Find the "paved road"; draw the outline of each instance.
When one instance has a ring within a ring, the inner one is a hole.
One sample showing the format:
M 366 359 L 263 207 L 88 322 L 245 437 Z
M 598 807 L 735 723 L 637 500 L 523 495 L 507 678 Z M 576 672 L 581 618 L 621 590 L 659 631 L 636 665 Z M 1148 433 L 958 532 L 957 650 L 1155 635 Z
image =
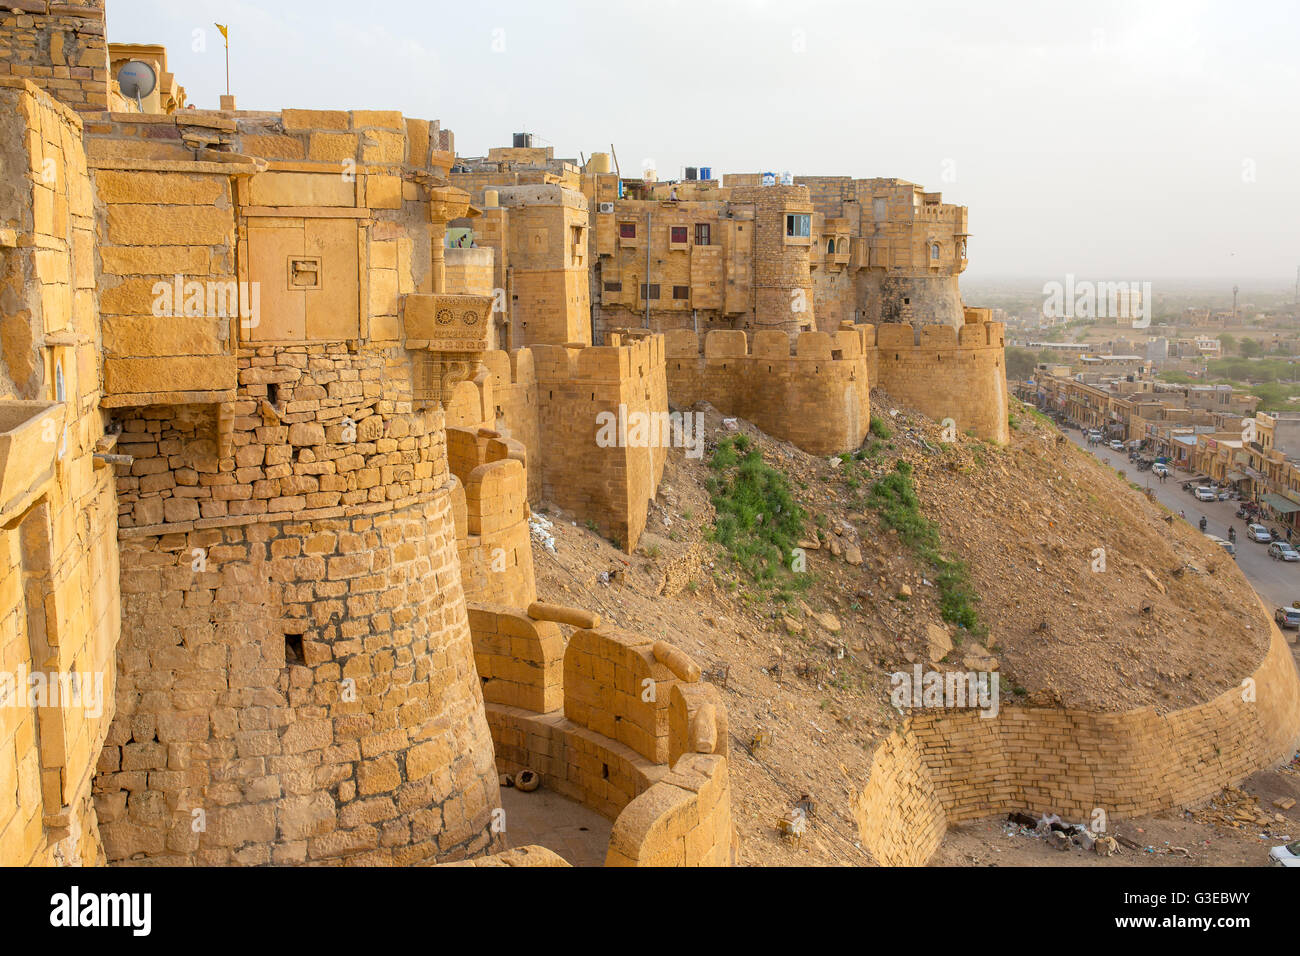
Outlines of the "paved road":
M 1103 446 L 1089 447 L 1080 431 L 1070 428 L 1066 433 L 1073 442 L 1113 467 L 1125 472 L 1126 476 L 1140 485 L 1154 489 L 1157 499 L 1176 513 L 1181 510 L 1185 512 L 1187 520 L 1195 527 L 1203 515 L 1207 518 L 1207 533 L 1226 538 L 1228 527 L 1236 527 L 1238 565 L 1270 609 L 1300 598 L 1300 562 L 1288 563 L 1271 559 L 1267 553 L 1267 544 L 1250 541 L 1245 534 L 1245 521 L 1235 516 L 1239 502 L 1199 502 L 1191 493 L 1182 491 L 1181 485 L 1191 475 L 1174 470 L 1163 484 L 1149 471 L 1140 472 L 1124 453 L 1115 452 Z M 1296 546 L 1300 549 L 1300 541 L 1295 541 Z

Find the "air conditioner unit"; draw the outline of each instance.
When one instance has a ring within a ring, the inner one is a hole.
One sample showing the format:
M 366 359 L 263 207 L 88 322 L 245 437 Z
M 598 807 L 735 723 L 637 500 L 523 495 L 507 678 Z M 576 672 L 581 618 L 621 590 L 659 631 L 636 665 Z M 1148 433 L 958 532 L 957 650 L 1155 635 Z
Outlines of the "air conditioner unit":
M 613 214 L 615 210 L 615 204 L 611 202 L 602 202 L 598 204 L 598 214 Z

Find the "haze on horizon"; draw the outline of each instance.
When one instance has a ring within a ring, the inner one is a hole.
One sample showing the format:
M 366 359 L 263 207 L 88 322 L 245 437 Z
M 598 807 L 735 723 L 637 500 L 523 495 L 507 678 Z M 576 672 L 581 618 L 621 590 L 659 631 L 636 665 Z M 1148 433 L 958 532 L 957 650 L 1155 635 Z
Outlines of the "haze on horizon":
M 463 155 L 480 155 L 525 130 L 566 158 L 614 148 L 626 176 L 652 165 L 661 179 L 681 177 L 682 167 L 706 165 L 721 173 L 765 170 L 908 179 L 970 208 L 970 277 L 1063 277 L 1137 281 L 1157 277 L 1216 278 L 1290 288 L 1300 264 L 1300 182 L 1297 178 L 1300 6 L 1282 2 L 1104 2 L 1067 8 L 1016 2 L 987 7 L 940 1 L 875 8 L 850 0 L 574 0 L 552 5 L 516 0 L 435 5 L 409 0 L 360 5 L 329 0 L 285 0 L 259 5 L 243 0 L 108 0 L 109 40 L 166 45 L 170 68 L 198 108 L 214 108 L 225 84 L 222 40 L 212 22 L 229 24 L 231 87 L 241 109 L 384 108 L 443 122 Z

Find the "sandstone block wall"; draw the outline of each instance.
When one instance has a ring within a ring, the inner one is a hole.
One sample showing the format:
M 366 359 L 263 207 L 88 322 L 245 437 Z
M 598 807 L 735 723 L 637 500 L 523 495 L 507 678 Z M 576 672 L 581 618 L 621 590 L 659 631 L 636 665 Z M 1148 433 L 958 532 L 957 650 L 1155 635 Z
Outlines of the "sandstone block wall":
M 0 669 L 9 679 L 0 678 L 0 865 L 97 864 L 105 858 L 90 797 L 90 779 L 114 709 L 114 653 L 120 629 L 115 513 L 111 472 L 92 457 L 105 430 L 100 412 L 91 191 L 81 141 L 80 117 L 24 79 L 0 76 L 0 273 L 0 411 L 7 444 L 0 458 Z M 0 17 L 0 45 L 14 45 L 14 17 L 7 9 Z M 46 18 L 35 41 L 43 45 L 62 36 Z M 12 46 L 13 58 L 4 64 L 16 73 L 28 59 Z M 82 696 L 67 698 L 75 674 Z M 29 694 L 33 674 L 41 675 L 35 699 Z
M 959 333 L 943 325 L 914 326 L 902 323 L 855 326 L 865 353 L 869 356 L 872 382 L 900 401 L 921 411 L 938 423 L 951 417 L 960 432 L 972 431 L 979 438 L 1001 444 L 1009 440 L 1008 397 L 1005 375 L 1005 353 L 1004 328 L 1001 323 L 977 322 L 963 325 Z
M 597 445 L 601 412 L 618 416 L 620 404 L 629 416 L 638 413 L 666 413 L 668 400 L 662 337 L 652 336 L 625 341 L 614 335 L 609 346 L 580 349 L 546 346 L 484 354 L 484 371 L 476 382 L 457 385 L 448 413 L 448 421 L 459 427 L 486 427 L 522 445 L 530 504 L 546 501 L 575 513 L 580 520 L 593 520 L 600 532 L 631 551 L 644 528 L 648 503 L 655 496 L 668 451 L 660 442 L 643 447 Z
M 976 711 L 947 714 L 913 711 L 902 734 L 894 734 L 874 757 L 871 776 L 854 807 L 862 840 L 880 862 L 892 865 L 922 865 L 939 845 L 948 824 L 1018 809 L 1036 813 L 1056 813 L 1073 822 L 1088 822 L 1094 808 L 1102 808 L 1110 819 L 1122 819 L 1196 803 L 1291 754 L 1300 740 L 1300 678 L 1285 639 L 1275 627 L 1265 659 L 1253 675 L 1253 699 L 1245 699 L 1244 688 L 1233 688 L 1202 704 L 1158 716 L 1150 706 L 1120 713 L 1005 708 L 994 718 L 981 718 Z
M 726 713 L 716 689 L 699 682 L 698 668 L 675 648 L 634 635 L 599 629 L 577 630 L 564 651 L 562 708 L 540 713 L 522 705 L 487 703 L 499 768 L 506 773 L 528 768 L 540 774 L 543 786 L 576 800 L 613 821 L 606 866 L 725 866 L 733 862 L 736 842 L 731 820 Z M 477 661 L 495 657 L 504 644 L 492 644 L 493 634 L 475 634 Z M 654 681 L 653 701 L 642 700 L 644 678 Z M 623 734 L 620 726 L 637 722 L 641 733 Z M 660 656 L 672 661 L 682 674 L 661 663 Z M 535 687 L 542 670 L 531 668 Z
M 600 447 L 597 443 L 602 411 L 618 416 L 621 405 L 628 415 L 666 412 L 668 403 L 662 337 L 652 336 L 631 343 L 571 350 L 558 346 L 535 346 L 533 352 L 538 398 L 539 432 L 543 445 L 539 459 L 542 472 L 542 498 L 577 514 L 590 516 L 602 534 L 618 542 L 627 551 L 633 550 L 645 525 L 648 502 L 655 496 L 667 457 L 667 448 L 655 441 L 644 447 Z
M 462 428 L 447 428 L 448 461 L 456 482 L 457 535 L 465 590 L 469 600 L 527 606 L 536 596 L 528 516 L 527 487 L 523 446 L 515 440 L 501 440 L 485 429 L 478 433 Z
M 563 707 L 564 689 L 563 663 L 565 647 L 559 626 L 552 622 L 532 620 L 523 611 L 501 605 L 471 603 L 468 608 L 476 665 L 485 701 L 520 707 L 532 712 L 548 713 Z
M 724 413 L 744 417 L 769 434 L 788 441 L 813 454 L 836 454 L 858 448 L 868 431 L 870 422 L 868 365 L 859 336 L 843 330 L 832 334 L 818 332 L 802 333 L 793 340 L 783 331 L 754 332 L 752 349 L 744 331 L 712 331 L 704 337 L 702 351 L 698 336 L 682 329 L 665 334 L 670 401 L 674 407 L 686 408 L 704 399 Z
M 777 330 L 792 333 L 816 328 L 813 285 L 808 259 L 812 238 L 786 237 L 786 214 L 812 214 L 814 209 L 804 186 L 778 186 L 762 187 L 738 186 L 732 190 L 731 197 L 736 202 L 752 203 L 755 210 L 753 248 L 754 330 Z
M 64 103 L 78 110 L 104 110 L 109 108 L 109 65 L 105 26 L 104 0 L 87 0 L 73 5 L 45 0 L 8 0 L 0 12 L 0 77 L 29 79 Z
M 320 862 L 403 864 L 469 855 L 492 846 L 489 817 L 497 802 L 493 755 L 482 708 L 456 557 L 450 493 L 444 489 L 404 508 L 355 509 L 332 520 L 256 522 L 157 535 L 129 535 L 122 546 L 125 637 L 119 655 L 119 707 L 95 781 L 96 804 L 110 861 L 137 856 L 203 864 Z

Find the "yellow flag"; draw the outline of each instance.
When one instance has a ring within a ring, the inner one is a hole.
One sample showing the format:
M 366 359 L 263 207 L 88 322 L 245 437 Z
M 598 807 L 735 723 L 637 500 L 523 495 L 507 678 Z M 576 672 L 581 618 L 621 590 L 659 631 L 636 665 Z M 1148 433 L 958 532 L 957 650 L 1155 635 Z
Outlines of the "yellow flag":
M 214 24 L 220 32 L 224 39 L 228 41 L 228 37 L 227 26 L 218 23 L 214 23 Z

